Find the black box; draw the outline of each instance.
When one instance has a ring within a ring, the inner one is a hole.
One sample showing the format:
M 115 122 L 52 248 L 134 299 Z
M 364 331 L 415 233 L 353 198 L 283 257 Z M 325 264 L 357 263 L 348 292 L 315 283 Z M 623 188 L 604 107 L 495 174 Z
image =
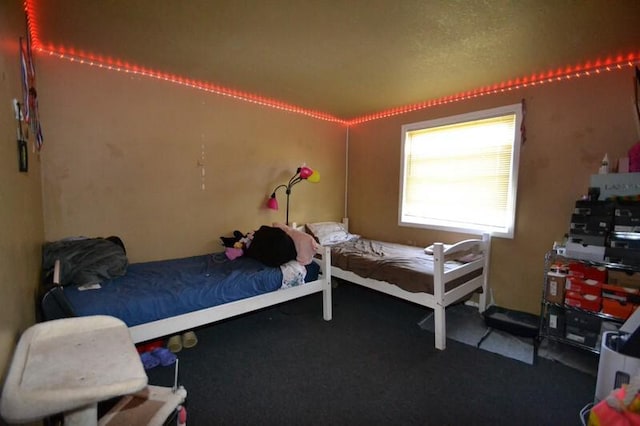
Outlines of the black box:
M 605 262 L 640 267 L 640 249 L 623 248 L 611 247 L 606 247 L 604 257 Z
M 565 337 L 565 314 L 564 309 L 553 305 L 548 306 L 547 314 L 545 320 L 545 324 L 547 328 L 548 334 L 553 336 L 560 337 Z
M 583 215 L 612 217 L 614 214 L 614 210 L 615 204 L 610 201 L 601 201 L 581 200 L 577 200 L 575 203 L 574 214 Z
M 640 218 L 640 202 L 634 201 L 617 201 L 615 205 L 614 214 L 617 217 L 621 217 Z
M 617 232 L 612 234 L 611 233 L 610 243 L 610 247 L 618 248 L 635 249 L 640 249 L 640 233 L 628 232 Z
M 599 334 L 599 329 L 598 332 L 589 331 L 567 325 L 566 328 L 565 339 L 578 343 L 579 343 L 592 348 L 595 348 L 598 340 Z
M 567 327 L 572 327 L 586 331 L 590 332 L 599 333 L 601 329 L 602 319 L 590 313 L 586 313 L 578 311 L 568 309 L 565 313 L 565 319 Z
M 640 217 L 616 216 L 618 217 L 614 217 L 613 226 L 613 230 L 616 232 L 640 232 Z
M 603 247 L 607 245 L 607 235 L 597 235 L 577 234 L 572 231 L 569 235 L 569 241 L 576 244 L 597 246 L 601 246 Z
M 590 231 L 594 232 L 601 231 L 610 231 L 614 220 L 613 216 L 597 216 L 577 214 L 572 214 L 570 228 L 572 231 L 576 230 Z

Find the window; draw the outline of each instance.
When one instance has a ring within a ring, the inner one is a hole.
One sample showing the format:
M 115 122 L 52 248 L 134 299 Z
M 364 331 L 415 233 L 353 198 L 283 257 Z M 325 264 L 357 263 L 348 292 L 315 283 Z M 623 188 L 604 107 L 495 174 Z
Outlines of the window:
M 521 103 L 472 113 L 406 125 L 402 126 L 402 146 L 399 218 L 400 226 L 413 226 L 470 233 L 490 232 L 495 236 L 513 238 L 519 156 L 521 137 L 522 108 Z

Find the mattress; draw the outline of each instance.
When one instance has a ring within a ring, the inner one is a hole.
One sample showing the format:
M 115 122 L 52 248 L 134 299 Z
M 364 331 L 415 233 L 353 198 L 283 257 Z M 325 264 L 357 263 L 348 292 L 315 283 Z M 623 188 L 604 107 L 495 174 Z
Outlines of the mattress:
M 368 278 L 393 284 L 409 292 L 425 292 L 433 295 L 433 267 L 434 263 L 432 255 L 426 254 L 423 248 L 360 238 L 331 246 L 331 264 L 343 270 L 352 272 L 363 278 Z M 474 277 L 482 275 L 482 268 L 445 284 L 445 292 L 450 290 Z M 444 263 L 445 273 L 463 264 L 457 261 L 448 261 Z
M 266 266 L 256 260 L 246 257 L 228 260 L 224 253 L 212 254 L 169 260 L 130 264 L 124 276 L 102 282 L 98 288 L 84 290 L 76 286 L 64 286 L 64 292 L 77 316 L 98 315 L 111 315 L 124 321 L 129 327 L 202 309 L 274 291 L 280 289 L 283 277 L 281 269 Z M 306 283 L 318 279 L 320 268 L 316 262 L 307 265 Z

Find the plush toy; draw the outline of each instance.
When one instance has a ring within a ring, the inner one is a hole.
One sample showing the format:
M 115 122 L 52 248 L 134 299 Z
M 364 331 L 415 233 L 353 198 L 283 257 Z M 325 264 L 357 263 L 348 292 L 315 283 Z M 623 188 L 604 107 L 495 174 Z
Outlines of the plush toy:
M 224 247 L 234 247 L 236 243 L 240 241 L 244 236 L 240 231 L 236 230 L 233 233 L 233 237 L 223 237 L 225 236 L 220 237 L 220 239 Z
M 243 234 L 240 231 L 236 230 L 233 233 L 233 237 L 220 237 L 222 243 L 225 248 L 225 253 L 228 259 L 233 260 L 243 255 L 245 250 L 249 247 L 253 233 Z

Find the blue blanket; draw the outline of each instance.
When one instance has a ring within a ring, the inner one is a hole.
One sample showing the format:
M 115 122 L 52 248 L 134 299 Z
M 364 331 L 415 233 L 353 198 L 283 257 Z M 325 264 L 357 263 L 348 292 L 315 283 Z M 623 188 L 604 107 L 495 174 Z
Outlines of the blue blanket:
M 246 257 L 240 257 L 230 262 L 222 252 L 214 254 L 190 257 L 181 259 L 130 264 L 124 276 L 100 283 L 100 288 L 83 290 L 77 286 L 66 286 L 64 292 L 78 316 L 99 315 L 109 315 L 122 319 L 129 327 L 190 312 L 278 290 L 282 284 L 282 273 L 279 267 L 268 267 L 256 260 Z M 319 273 L 319 265 L 313 261 L 307 268 L 306 282 L 317 280 Z

